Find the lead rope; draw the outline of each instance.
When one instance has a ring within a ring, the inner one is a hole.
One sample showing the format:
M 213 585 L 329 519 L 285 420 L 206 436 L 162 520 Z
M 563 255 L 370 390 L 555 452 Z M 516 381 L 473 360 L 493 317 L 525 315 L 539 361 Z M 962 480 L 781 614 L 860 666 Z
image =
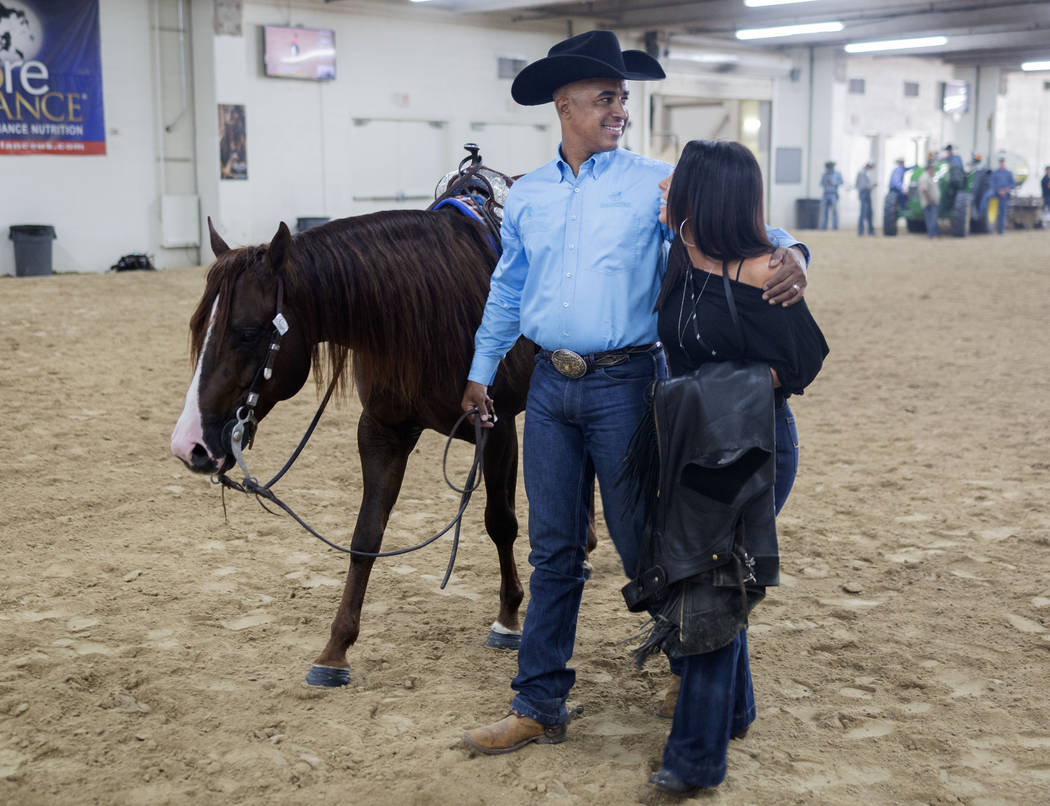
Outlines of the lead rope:
M 270 380 L 283 335 L 289 330 L 289 325 L 282 312 L 284 296 L 283 280 L 277 279 L 276 310 L 272 323 L 274 331 L 268 353 L 249 387 L 244 404 L 237 409 L 229 435 L 231 452 L 244 475 L 241 482 L 233 481 L 223 471 L 212 477 L 212 482 L 223 487 L 223 510 L 226 517 L 225 489 L 232 489 L 255 497 L 262 508 L 271 514 L 276 515 L 262 500 L 268 501 L 288 514 L 309 533 L 337 551 L 361 557 L 375 558 L 397 556 L 421 549 L 434 542 L 455 526 L 455 531 L 448 566 L 440 587 L 444 589 L 451 576 L 458 550 L 462 517 L 472 495 L 479 487 L 484 445 L 487 435 L 482 428 L 479 416 L 474 418 L 475 440 L 474 458 L 464 488 L 455 487 L 447 475 L 447 461 L 452 439 L 466 418 L 479 412 L 476 408 L 466 411 L 457 419 L 450 432 L 445 448 L 442 468 L 445 481 L 452 490 L 462 495 L 456 515 L 440 531 L 413 547 L 386 552 L 368 552 L 341 546 L 326 538 L 310 526 L 288 505 L 279 498 L 272 488 L 293 465 L 311 437 L 332 395 L 344 368 L 343 361 L 334 372 L 327 391 L 300 442 L 282 468 L 264 485 L 249 472 L 243 453 L 244 443 L 251 449 L 258 423 L 254 411 L 259 399 L 258 387 L 261 382 Z
M 476 408 L 466 411 L 459 417 L 451 430 L 444 450 L 442 468 L 446 482 L 452 490 L 461 494 L 459 507 L 455 515 L 440 531 L 412 547 L 384 552 L 368 552 L 339 545 L 320 534 L 273 492 L 271 486 L 286 473 L 309 439 L 331 395 L 334 385 L 334 380 L 300 443 L 282 469 L 267 484 L 261 484 L 248 473 L 240 484 L 223 474 L 218 474 L 216 482 L 227 488 L 255 496 L 263 508 L 270 511 L 260 499 L 265 499 L 289 515 L 311 535 L 335 550 L 355 556 L 373 558 L 391 557 L 406 554 L 426 547 L 454 528 L 453 540 L 448 566 L 439 588 L 445 588 L 452 574 L 460 540 L 462 518 L 472 495 L 481 485 L 480 473 L 486 436 L 478 416 L 474 419 L 475 441 L 474 458 L 463 487 L 456 487 L 449 479 L 447 472 L 448 453 L 455 434 L 466 418 L 478 413 Z M 246 468 L 238 455 L 238 461 Z

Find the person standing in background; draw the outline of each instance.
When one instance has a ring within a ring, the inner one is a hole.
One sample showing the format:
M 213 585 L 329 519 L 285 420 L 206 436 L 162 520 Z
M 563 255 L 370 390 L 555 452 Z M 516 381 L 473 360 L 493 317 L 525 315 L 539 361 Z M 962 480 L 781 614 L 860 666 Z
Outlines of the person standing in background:
M 860 213 L 858 223 L 858 236 L 863 236 L 866 222 L 868 235 L 875 235 L 873 224 L 872 195 L 873 183 L 869 175 L 868 171 L 874 167 L 871 162 L 867 162 L 857 176 L 856 185 L 860 202 Z
M 924 172 L 918 181 L 918 189 L 927 231 L 929 237 L 935 239 L 938 235 L 938 207 L 940 200 L 940 189 L 938 184 L 934 179 L 934 162 L 928 162 Z
M 958 171 L 963 171 L 965 170 L 962 158 L 954 153 L 953 146 L 949 144 L 945 146 L 945 161 L 951 169 L 958 169 Z
M 1013 174 L 1006 166 L 1006 158 L 1001 156 L 998 161 L 998 168 L 992 172 L 989 181 L 989 194 L 995 194 L 998 198 L 996 225 L 996 232 L 1000 235 L 1004 234 L 1006 220 L 1011 192 L 1016 184 Z
M 1043 206 L 1045 212 L 1050 213 L 1050 165 L 1046 165 L 1044 175 L 1041 180 L 1041 187 Z
M 838 230 L 838 214 L 837 210 L 838 188 L 844 183 L 841 175 L 835 168 L 836 163 L 828 160 L 825 164 L 825 171 L 821 178 L 822 195 L 820 209 L 821 229 L 828 229 L 828 216 L 830 211 L 832 222 L 832 229 Z
M 907 171 L 904 158 L 898 157 L 895 161 L 895 167 L 891 175 L 889 183 L 889 191 L 897 195 L 897 203 L 898 209 L 903 209 L 907 202 L 908 197 L 904 182 Z

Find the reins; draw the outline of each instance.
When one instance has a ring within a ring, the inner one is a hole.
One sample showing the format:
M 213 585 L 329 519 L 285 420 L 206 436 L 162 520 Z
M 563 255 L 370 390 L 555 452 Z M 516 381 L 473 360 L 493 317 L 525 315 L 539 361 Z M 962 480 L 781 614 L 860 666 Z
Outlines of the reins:
M 231 452 L 244 475 L 241 483 L 229 478 L 224 471 L 213 476 L 212 482 L 223 487 L 254 496 L 266 512 L 277 515 L 262 502 L 268 501 L 289 515 L 311 535 L 335 550 L 355 556 L 371 558 L 391 557 L 410 553 L 428 546 L 455 527 L 448 565 L 440 587 L 445 588 L 451 576 L 458 551 L 462 518 L 472 495 L 481 485 L 480 473 L 487 434 L 481 426 L 480 416 L 474 418 L 475 444 L 474 456 L 464 487 L 458 487 L 450 480 L 447 470 L 448 454 L 454 437 L 465 419 L 479 412 L 476 408 L 463 412 L 450 430 L 443 454 L 442 469 L 445 483 L 461 496 L 458 510 L 451 520 L 438 532 L 412 547 L 384 552 L 368 552 L 339 545 L 320 534 L 274 492 L 272 488 L 290 469 L 310 439 L 332 395 L 344 367 L 343 362 L 334 373 L 325 395 L 299 443 L 281 469 L 263 485 L 249 471 L 243 455 L 243 446 L 251 447 L 258 423 L 254 411 L 259 399 L 257 388 L 260 383 L 271 378 L 276 355 L 280 348 L 281 337 L 288 331 L 289 325 L 282 312 L 284 294 L 282 281 L 278 277 L 276 314 L 273 320 L 274 332 L 270 347 L 246 394 L 245 403 L 238 408 L 234 419 L 224 427 L 224 436 L 227 429 Z

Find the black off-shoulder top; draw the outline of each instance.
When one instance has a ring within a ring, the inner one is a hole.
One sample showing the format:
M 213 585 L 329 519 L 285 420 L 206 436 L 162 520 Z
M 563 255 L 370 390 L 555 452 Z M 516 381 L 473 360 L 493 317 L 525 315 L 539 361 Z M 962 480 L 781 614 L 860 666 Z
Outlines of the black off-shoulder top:
M 751 360 L 767 363 L 777 372 L 781 385 L 776 391 L 777 402 L 793 394 L 802 394 L 805 387 L 816 377 L 829 350 L 823 335 L 804 300 L 789 307 L 773 305 L 762 299 L 762 289 L 737 281 L 742 261 L 729 268 L 730 283 L 744 337 L 741 345 L 731 317 L 722 277 L 690 266 L 682 274 L 683 279 L 669 292 L 658 315 L 659 336 L 666 350 L 672 375 L 685 374 L 710 361 Z M 689 260 L 686 249 L 671 249 L 670 260 Z

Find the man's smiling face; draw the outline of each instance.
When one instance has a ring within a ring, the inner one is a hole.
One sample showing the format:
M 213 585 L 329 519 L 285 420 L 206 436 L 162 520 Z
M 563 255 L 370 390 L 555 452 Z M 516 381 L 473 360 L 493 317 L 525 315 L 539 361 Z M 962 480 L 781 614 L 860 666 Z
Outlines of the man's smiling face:
M 626 106 L 629 94 L 624 80 L 599 78 L 577 81 L 559 88 L 555 94 L 555 103 L 561 122 L 564 145 L 584 150 L 591 154 L 613 150 L 618 147 L 625 130 L 629 116 Z

